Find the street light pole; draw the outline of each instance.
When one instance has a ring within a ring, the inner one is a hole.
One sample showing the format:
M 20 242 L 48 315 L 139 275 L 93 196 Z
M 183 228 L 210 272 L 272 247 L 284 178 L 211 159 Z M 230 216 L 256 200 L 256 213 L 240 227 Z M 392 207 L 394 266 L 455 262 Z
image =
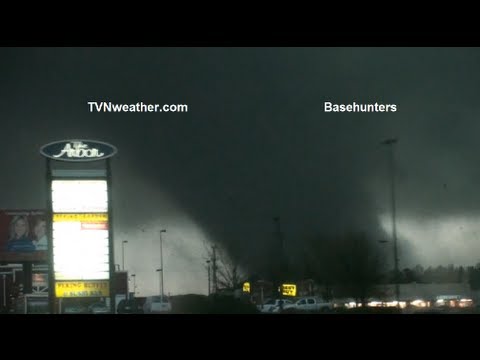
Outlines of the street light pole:
M 162 285 L 161 283 L 162 281 L 161 272 L 162 274 L 162 269 L 156 269 L 157 272 L 159 272 L 159 289 L 161 293 L 161 289 Z M 163 302 L 163 296 L 161 301 Z
M 160 267 L 161 275 L 161 301 L 163 304 L 164 292 L 164 275 L 163 256 L 163 246 L 162 233 L 166 233 L 166 229 L 162 229 L 161 231 L 160 229 Z
M 274 282 L 274 290 L 278 289 L 278 295 L 280 299 L 282 296 L 282 282 L 286 280 L 285 278 L 288 274 L 288 270 L 285 252 L 284 242 L 282 230 L 281 229 L 280 218 L 281 217 L 277 216 L 273 218 L 275 225 L 275 229 L 277 240 L 277 249 L 276 253 L 278 257 L 278 260 Z
M 125 258 L 124 253 L 124 244 L 128 243 L 129 242 L 125 240 L 123 241 L 122 242 L 122 270 L 125 270 L 125 266 L 124 262 Z
M 3 305 L 6 309 L 7 304 L 6 301 L 6 274 L 2 274 L 3 280 L 3 289 L 2 287 L 3 295 Z
M 394 146 L 399 140 L 395 138 L 390 138 L 383 141 L 381 144 L 389 146 L 389 166 L 390 170 L 391 190 L 391 200 L 392 232 L 393 242 L 394 264 L 394 271 L 395 291 L 395 295 L 397 303 L 398 304 L 400 300 L 400 296 L 399 281 L 398 277 L 399 275 L 399 271 L 397 243 L 396 222 L 396 208 L 395 185 L 395 175 L 394 152 Z

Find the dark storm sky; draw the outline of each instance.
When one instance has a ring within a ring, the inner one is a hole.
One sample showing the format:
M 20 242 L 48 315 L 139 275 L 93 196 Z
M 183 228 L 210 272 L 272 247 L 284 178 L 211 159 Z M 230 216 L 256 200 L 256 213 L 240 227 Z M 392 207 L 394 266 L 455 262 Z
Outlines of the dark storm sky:
M 401 265 L 471 264 L 480 260 L 480 226 L 476 225 L 480 209 L 479 141 L 480 49 L 445 48 L 140 48 L 130 49 L 100 48 L 50 49 L 0 49 L 0 154 L 0 208 L 43 208 L 45 204 L 44 162 L 37 150 L 43 143 L 68 138 L 91 138 L 110 142 L 120 149 L 113 163 L 116 258 L 119 263 L 121 239 L 128 239 L 126 267 L 137 274 L 141 294 L 153 293 L 157 286 L 155 270 L 158 265 L 158 229 L 166 228 L 166 286 L 174 293 L 205 290 L 206 272 L 203 267 L 205 243 L 218 242 L 247 269 L 261 269 L 272 250 L 273 216 L 280 216 L 291 261 L 299 261 L 306 239 L 316 234 L 363 230 L 377 237 L 389 237 L 389 188 L 385 148 L 378 143 L 386 137 L 397 136 L 401 139 L 396 149 L 399 237 L 401 244 Z M 108 101 L 123 103 L 189 104 L 189 113 L 135 114 L 88 113 L 87 101 Z M 394 103 L 399 107 L 396 113 L 339 114 L 323 113 L 323 101 L 339 103 Z

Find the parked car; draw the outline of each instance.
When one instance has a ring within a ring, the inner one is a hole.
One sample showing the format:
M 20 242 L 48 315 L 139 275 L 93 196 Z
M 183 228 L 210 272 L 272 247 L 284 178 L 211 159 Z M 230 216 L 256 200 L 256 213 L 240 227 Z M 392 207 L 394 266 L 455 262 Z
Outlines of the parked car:
M 120 314 L 139 314 L 143 313 L 143 311 L 142 306 L 135 300 L 137 299 L 127 299 L 129 300 L 122 299 L 118 304 L 117 309 L 117 313 Z

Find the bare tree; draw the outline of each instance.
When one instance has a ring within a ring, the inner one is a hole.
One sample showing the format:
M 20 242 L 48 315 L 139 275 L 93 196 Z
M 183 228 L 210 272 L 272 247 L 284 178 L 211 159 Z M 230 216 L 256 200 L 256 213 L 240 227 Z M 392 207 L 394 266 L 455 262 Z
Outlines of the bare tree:
M 238 265 L 233 262 L 229 259 L 225 260 L 222 256 L 220 259 L 220 266 L 218 266 L 218 283 L 221 288 L 228 289 L 232 289 L 230 290 L 236 289 L 242 286 L 245 280 L 245 276 L 241 274 Z
M 247 277 L 243 270 L 239 266 L 227 253 L 226 250 L 215 245 L 216 246 L 207 247 L 207 258 L 212 264 L 211 270 L 212 272 L 212 277 L 217 283 L 216 285 L 218 289 L 231 290 L 241 288 Z M 215 284 L 213 284 L 213 288 L 215 288 Z

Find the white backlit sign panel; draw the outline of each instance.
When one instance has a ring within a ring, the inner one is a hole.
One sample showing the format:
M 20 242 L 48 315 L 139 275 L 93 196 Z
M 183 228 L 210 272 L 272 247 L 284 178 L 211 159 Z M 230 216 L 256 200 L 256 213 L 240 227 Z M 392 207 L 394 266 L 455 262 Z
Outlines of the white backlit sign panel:
M 52 180 L 52 207 L 54 213 L 80 213 L 84 212 L 93 213 L 108 213 L 108 201 L 107 184 L 106 180 Z
M 108 219 L 107 214 L 54 214 L 53 221 L 53 247 L 55 280 L 102 280 L 109 279 L 109 254 Z

